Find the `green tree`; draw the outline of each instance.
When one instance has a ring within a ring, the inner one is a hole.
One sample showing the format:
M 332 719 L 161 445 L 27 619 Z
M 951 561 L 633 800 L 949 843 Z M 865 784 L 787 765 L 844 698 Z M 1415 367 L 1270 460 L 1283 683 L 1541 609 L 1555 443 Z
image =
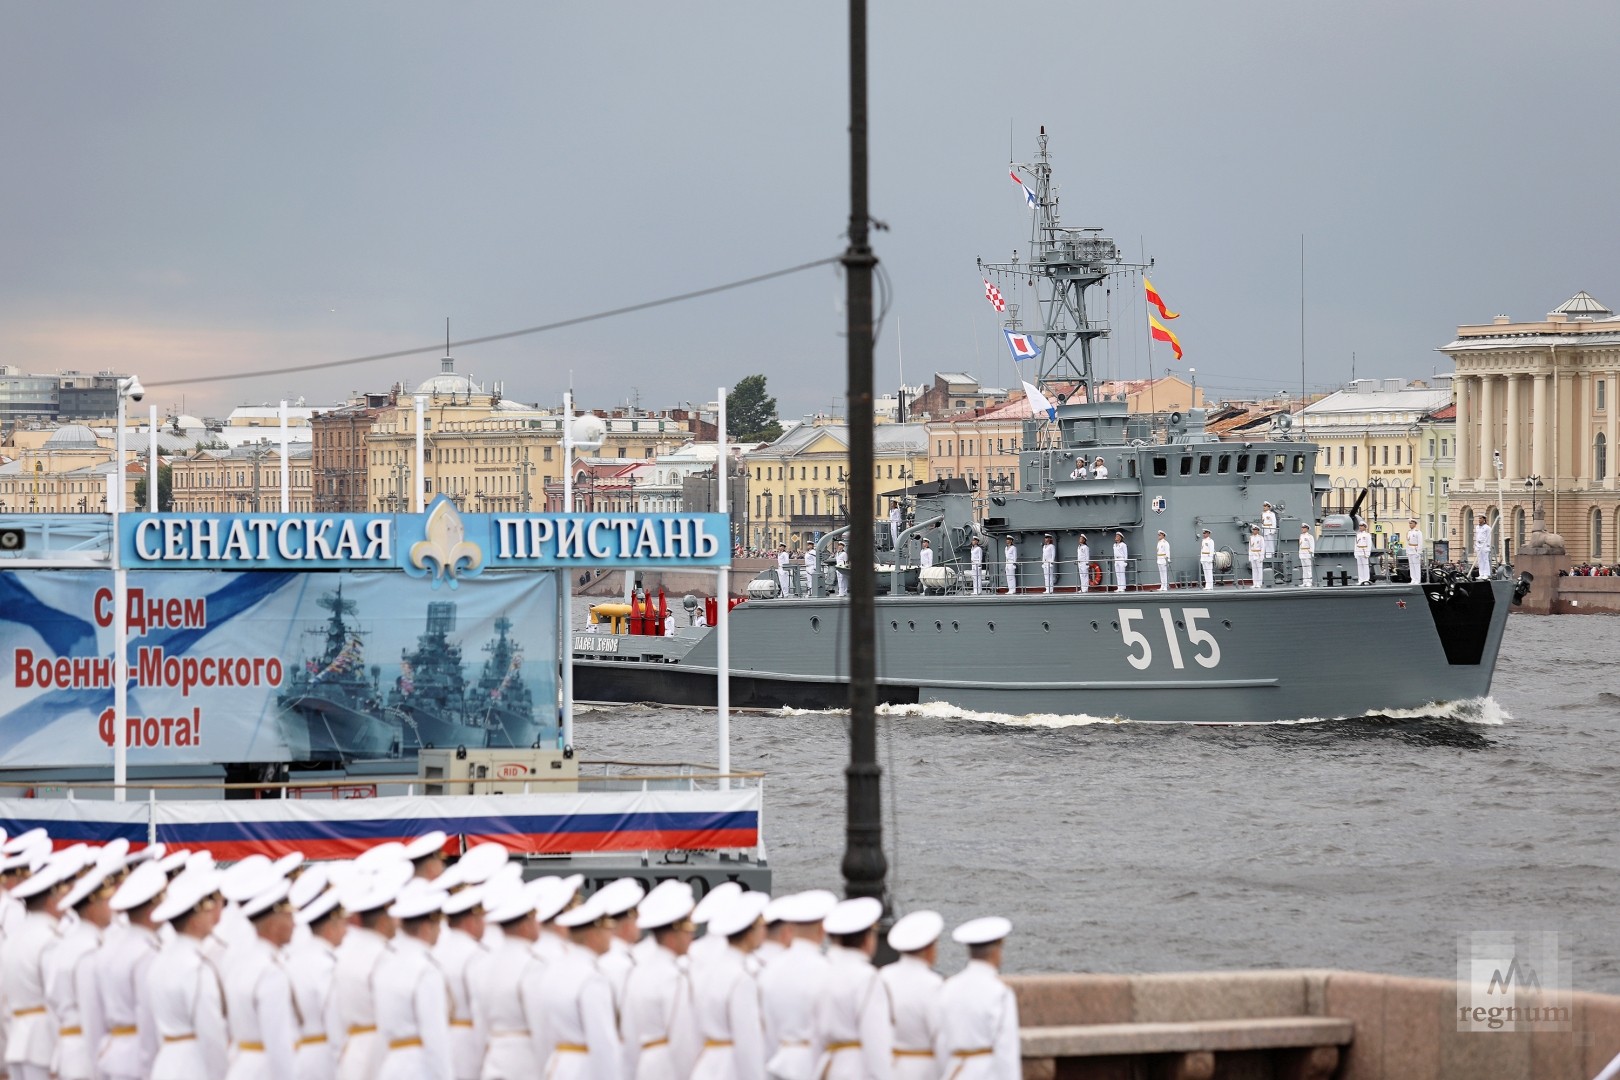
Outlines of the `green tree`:
M 160 464 L 158 472 L 158 507 L 160 511 L 167 512 L 173 510 L 172 489 L 172 467 L 168 464 Z M 144 475 L 136 479 L 132 509 L 137 510 L 144 510 L 147 503 L 147 479 Z
M 773 441 L 783 433 L 777 413 L 776 399 L 767 395 L 767 379 L 762 373 L 741 378 L 727 396 L 727 433 L 729 438 L 740 441 Z

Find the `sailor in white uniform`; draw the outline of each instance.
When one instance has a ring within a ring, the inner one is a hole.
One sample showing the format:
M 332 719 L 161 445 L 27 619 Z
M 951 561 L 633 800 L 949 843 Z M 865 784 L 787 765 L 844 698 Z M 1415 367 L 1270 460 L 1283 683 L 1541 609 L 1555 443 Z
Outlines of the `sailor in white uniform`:
M 545 1080 L 621 1080 L 625 1054 L 619 1036 L 612 987 L 607 977 L 598 968 L 598 960 L 608 952 L 615 920 L 602 912 L 602 892 L 597 893 L 581 904 L 557 916 L 556 924 L 569 931 L 571 940 L 562 958 L 548 966 L 539 1004 L 542 1040 L 551 1046 L 551 1056 L 544 1073 Z
M 750 956 L 750 971 L 757 976 L 776 959 L 786 951 L 792 940 L 791 926 L 783 922 L 773 914 L 774 905 L 765 910 L 766 929 L 764 938 L 760 945 Z
M 1160 591 L 1168 591 L 1170 586 L 1169 577 L 1171 554 L 1170 545 L 1165 532 L 1161 530 L 1158 534 L 1156 549 L 1156 558 L 1159 580 Z
M 898 549 L 898 540 L 899 534 L 902 530 L 903 520 L 903 513 L 899 501 L 892 501 L 889 516 L 889 522 L 891 533 L 891 547 Z
M 806 548 L 803 560 L 804 565 L 805 597 L 814 596 L 819 566 L 819 558 L 815 546 L 812 544 Z
M 1260 527 L 1252 525 L 1251 534 L 1248 543 L 1248 559 L 1251 572 L 1251 580 L 1253 588 L 1259 589 L 1264 587 L 1264 574 L 1265 546 Z
M 1079 578 L 1079 591 L 1084 592 L 1089 592 L 1091 567 L 1091 552 L 1086 534 L 1082 533 L 1079 537 L 1077 552 L 1077 567 Z
M 624 1002 L 620 1012 L 620 1028 L 625 1055 L 624 1080 L 682 1080 L 689 1075 L 701 1046 L 696 1027 L 691 981 L 682 960 L 693 939 L 694 925 L 689 918 L 695 903 L 690 885 L 672 879 L 665 883 L 678 888 L 655 888 L 638 905 L 638 923 L 649 931 L 650 948 L 637 948 L 637 962 L 626 983 Z
M 1022 1075 L 1017 1004 L 1012 991 L 999 979 L 1003 941 L 1012 929 L 1007 919 L 991 915 L 964 923 L 952 933 L 953 940 L 968 947 L 968 965 L 942 985 L 936 1015 L 935 1052 L 942 1075 L 958 1080 L 1018 1080 Z
M 1264 556 L 1268 559 L 1275 556 L 1278 524 L 1277 516 L 1269 502 L 1264 502 L 1261 518 L 1261 526 L 1264 543 Z
M 397 928 L 397 922 L 387 911 L 414 873 L 410 863 L 396 856 L 390 861 L 384 859 L 373 871 L 357 870 L 340 895 L 343 906 L 352 914 L 351 924 L 338 948 L 331 992 L 337 1029 L 328 1031 L 328 1039 L 339 1039 L 337 1077 L 341 1080 L 374 1080 L 385 1049 L 378 1039 L 373 977 L 378 964 Z
M 446 872 L 447 866 L 444 851 L 449 836 L 442 830 L 432 830 L 405 844 L 405 857 L 411 861 L 415 876 L 434 881 Z
M 927 538 L 923 538 L 920 543 L 919 562 L 919 568 L 924 569 L 931 568 L 934 564 L 934 553 L 931 547 L 930 542 Z
M 1123 532 L 1115 532 L 1112 550 L 1114 569 L 1115 592 L 1120 593 L 1126 592 L 1126 578 L 1128 558 L 1128 551 Z
M 635 962 L 631 948 L 640 938 L 636 907 L 646 895 L 646 890 L 633 878 L 626 877 L 617 879 L 598 890 L 596 896 L 600 913 L 613 921 L 613 930 L 606 953 L 602 955 L 597 964 L 598 968 L 608 979 L 612 989 L 615 1008 L 621 1009 L 626 982 Z
M 1094 479 L 1103 480 L 1108 479 L 1109 473 L 1103 458 L 1099 456 L 1095 459 L 1092 469 L 1092 475 Z
M 778 578 L 782 597 L 791 596 L 790 585 L 790 558 L 787 546 L 783 544 L 779 549 L 776 556 Z
M 1004 580 L 1007 593 L 1012 594 L 1017 592 L 1017 549 L 1013 537 L 1007 536 L 1004 550 L 1004 567 L 1005 573 Z
M 1372 551 L 1372 537 L 1368 530 L 1365 522 L 1360 522 L 1353 543 L 1353 550 L 1357 571 L 1357 585 L 1370 585 L 1370 562 Z
M 447 895 L 427 878 L 418 878 L 406 884 L 387 913 L 398 922 L 398 930 L 377 962 L 373 976 L 377 1034 L 384 1051 L 376 1080 L 452 1080 L 449 991 L 443 973 L 433 961 L 433 950 L 443 925 L 442 907 Z
M 20 928 L 24 915 L 23 904 L 11 895 L 10 890 L 28 876 L 33 869 L 43 865 L 51 850 L 51 842 L 45 830 L 36 828 L 5 840 L 0 845 L 0 956 L 3 956 L 6 941 Z M 6 1038 L 10 1017 L 0 997 L 0 1064 L 5 1060 Z M 5 833 L 0 828 L 0 837 Z
M 1487 578 L 1491 575 L 1492 530 L 1484 515 L 1479 515 L 1474 533 L 1474 551 L 1479 578 Z
M 883 968 L 880 972 L 887 990 L 894 1023 L 893 1080 L 936 1080 L 940 1075 L 934 1054 L 937 1033 L 935 1012 L 943 979 L 933 968 L 937 961 L 938 939 L 943 929 L 943 919 L 938 913 L 925 910 L 910 913 L 896 922 L 888 933 L 888 942 L 898 955 L 896 962 Z
M 979 537 L 974 536 L 970 543 L 970 559 L 973 595 L 981 595 L 983 590 L 984 574 L 984 551 Z
M 1309 523 L 1302 523 L 1301 532 L 1298 543 L 1298 557 L 1300 562 L 1302 578 L 1302 587 L 1309 588 L 1313 586 L 1314 537 Z
M 337 962 L 337 952 L 346 934 L 348 913 L 341 906 L 339 888 L 329 887 L 297 910 L 294 920 L 308 931 L 307 937 L 290 948 L 286 962 L 300 1026 L 294 1069 L 296 1080 L 333 1080 L 336 1070 L 338 1040 L 332 1037 L 339 1027 L 332 988 Z
M 1041 553 L 1041 564 L 1044 588 L 1046 594 L 1054 593 L 1057 551 L 1052 534 L 1045 534 Z
M 287 896 L 291 883 L 283 878 L 275 880 L 266 891 L 243 902 L 240 909 L 255 931 L 255 939 L 231 950 L 228 967 L 222 972 L 231 1057 L 227 1080 L 280 1080 L 294 1076 L 297 1045 L 300 1037 L 299 1018 L 290 978 L 280 954 L 291 941 L 295 925 L 293 908 Z
M 1077 460 L 1071 474 L 1071 480 L 1084 480 L 1089 478 L 1089 472 L 1087 460 L 1082 457 Z
M 82 869 L 87 849 L 82 844 L 53 853 L 44 864 L 12 889 L 11 895 L 24 903 L 25 914 L 20 925 L 8 941 L 0 970 L 0 986 L 10 1021 L 6 1051 L 6 1063 L 11 1080 L 45 1080 L 51 1073 L 58 1036 L 56 1023 L 48 1010 L 46 979 L 46 954 L 58 946 L 62 934 L 60 904 L 71 888 L 74 876 Z
M 829 973 L 816 1006 L 813 1043 L 818 1062 L 816 1076 L 824 1080 L 862 1080 L 892 1076 L 894 1040 L 892 1012 L 887 986 L 871 961 L 877 946 L 877 923 L 882 914 L 883 902 L 873 897 L 857 897 L 839 903 L 823 922 L 832 944 L 828 951 Z
M 110 1080 L 145 1080 L 157 1053 L 158 1041 L 149 998 L 145 993 L 148 971 L 160 951 L 159 925 L 152 917 L 170 880 L 160 862 L 145 862 L 135 868 L 111 897 L 110 909 L 125 916 L 124 924 L 111 926 L 96 960 L 101 1016 L 107 1032 L 97 1053 L 100 1075 Z
M 473 980 L 489 956 L 482 943 L 486 927 L 482 884 L 461 885 L 445 899 L 443 906 L 446 922 L 434 947 L 434 959 L 446 979 L 450 1003 L 451 1076 L 456 1080 L 479 1080 L 484 1054 L 483 1033 L 475 1023 L 470 988 Z
M 711 960 L 723 957 L 728 947 L 727 939 L 709 926 L 711 917 L 729 904 L 743 892 L 742 887 L 734 881 L 725 881 L 716 885 L 697 901 L 692 914 L 694 923 L 703 928 L 703 932 L 697 936 L 688 952 L 688 961 L 696 985 L 703 966 Z
M 1214 589 L 1214 567 L 1215 545 L 1210 530 L 1205 529 L 1202 534 L 1200 542 L 1200 563 L 1203 579 L 1203 588 L 1207 591 Z
M 835 571 L 837 579 L 837 596 L 844 597 L 848 595 L 849 581 L 849 557 L 844 543 L 840 540 L 836 545 L 834 560 Z
M 72 911 L 77 922 L 64 933 L 59 944 L 45 953 L 46 995 L 51 1014 L 57 1026 L 58 1040 L 56 1073 L 60 1080 L 97 1080 L 95 1058 L 106 1034 L 99 994 L 98 951 L 113 917 L 111 898 L 124 865 L 122 856 L 105 849 L 95 863 L 79 877 L 59 905 L 64 912 Z
M 471 987 L 473 1015 L 487 1046 L 481 1072 L 484 1080 L 521 1080 L 539 1076 L 549 1056 L 549 1046 L 542 1046 L 539 1003 L 547 966 L 533 948 L 541 933 L 537 905 L 544 905 L 552 916 L 566 900 L 555 878 L 539 878 L 529 882 L 492 882 L 486 886 L 485 902 L 486 920 L 502 928 L 501 943 L 492 951 L 489 961 L 480 965 Z
M 765 1075 L 765 1053 L 757 984 L 746 963 L 748 954 L 758 947 L 764 932 L 763 912 L 770 898 L 760 892 L 742 892 L 716 908 L 709 922 L 710 932 L 726 943 L 726 947 L 693 971 L 695 1016 L 702 1045 L 690 1080 L 755 1080 Z
M 1412 517 L 1409 521 L 1409 530 L 1405 537 L 1405 552 L 1410 580 L 1415 583 L 1422 583 L 1422 562 L 1425 537 L 1418 524 L 1418 519 Z
M 150 1073 L 151 1080 L 189 1080 L 226 1076 L 228 1065 L 224 996 L 219 974 L 204 953 L 203 944 L 219 919 L 224 900 L 217 890 L 221 872 L 200 864 L 178 875 L 168 886 L 164 900 L 152 915 L 156 921 L 169 923 L 175 933 L 148 968 L 146 991 L 160 1045 Z
M 789 927 L 793 938 L 785 951 L 757 975 L 765 1040 L 766 1067 L 768 1075 L 785 1080 L 810 1080 L 816 1063 L 811 1047 L 815 1008 L 831 970 L 822 950 L 825 937 L 823 922 L 837 905 L 837 897 L 824 890 L 814 890 L 776 898 L 766 910 L 767 921 L 774 917 Z

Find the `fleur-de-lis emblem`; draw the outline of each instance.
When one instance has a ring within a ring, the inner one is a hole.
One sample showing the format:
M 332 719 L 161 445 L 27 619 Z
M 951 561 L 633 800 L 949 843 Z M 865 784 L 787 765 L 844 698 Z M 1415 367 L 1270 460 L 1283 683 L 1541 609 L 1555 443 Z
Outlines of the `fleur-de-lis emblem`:
M 438 502 L 428 514 L 425 529 L 426 539 L 414 543 L 409 550 L 409 560 L 412 566 L 431 576 L 433 588 L 437 588 L 442 581 L 447 581 L 452 589 L 457 586 L 459 576 L 476 574 L 482 565 L 482 552 L 479 546 L 465 539 L 465 526 L 453 503 L 446 499 Z

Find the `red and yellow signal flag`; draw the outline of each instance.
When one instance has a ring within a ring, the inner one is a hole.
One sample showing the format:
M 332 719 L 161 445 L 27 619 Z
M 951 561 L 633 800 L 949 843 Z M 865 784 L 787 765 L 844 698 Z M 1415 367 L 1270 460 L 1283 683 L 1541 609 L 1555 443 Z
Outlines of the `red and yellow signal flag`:
M 1143 279 L 1147 301 L 1158 309 L 1161 319 L 1172 320 L 1179 317 L 1179 313 L 1170 311 L 1161 296 L 1145 275 Z
M 1150 332 L 1152 339 L 1169 343 L 1172 347 L 1177 361 L 1183 358 L 1183 350 L 1176 335 L 1163 325 L 1159 320 L 1149 313 Z

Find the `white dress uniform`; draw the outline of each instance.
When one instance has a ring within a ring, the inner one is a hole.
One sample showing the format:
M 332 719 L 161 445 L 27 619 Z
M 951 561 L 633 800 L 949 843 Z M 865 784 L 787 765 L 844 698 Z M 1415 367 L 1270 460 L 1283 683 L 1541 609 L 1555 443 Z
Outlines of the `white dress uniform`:
M 784 597 L 791 595 L 790 586 L 790 555 L 785 547 L 778 551 L 776 559 L 777 563 L 777 571 L 781 592 Z
M 489 955 L 480 943 L 463 930 L 444 926 L 434 949 L 434 960 L 444 975 L 450 997 L 450 1039 L 452 1051 L 452 1076 L 457 1080 L 478 1080 L 481 1074 L 485 1044 L 484 1033 L 475 1023 L 471 992 L 471 985 L 482 963 Z
M 1017 546 L 1009 541 L 1004 550 L 1005 585 L 1007 593 L 1015 593 L 1017 589 Z
M 103 932 L 89 921 L 81 920 L 62 935 L 60 942 L 44 954 L 47 1004 L 57 1027 L 58 1042 L 56 1074 L 61 1080 L 95 1080 L 95 1055 L 103 1040 L 105 1030 L 97 987 L 96 959 Z
M 125 924 L 109 928 L 96 961 L 102 1018 L 106 1026 L 106 1036 L 97 1056 L 101 1075 L 111 1080 L 142 1080 L 150 1074 L 158 1043 L 150 999 L 145 993 L 149 969 L 161 950 L 157 933 L 143 925 Z
M 427 943 L 401 932 L 392 939 L 375 966 L 374 983 L 377 1036 L 384 1053 L 376 1080 L 452 1080 L 449 989 Z
M 597 955 L 585 947 L 570 945 L 560 960 L 548 966 L 538 998 L 542 1041 L 552 1049 L 544 1074 L 545 1080 L 620 1080 L 624 1057 L 618 1033 L 611 984 L 597 968 Z
M 891 533 L 891 546 L 898 548 L 898 537 L 902 528 L 903 518 L 902 509 L 897 505 L 891 507 L 889 515 L 889 521 Z
M 196 938 L 178 933 L 162 949 L 148 970 L 147 987 L 159 1045 L 150 1076 L 152 1080 L 191 1080 L 225 1076 L 228 1068 L 227 1037 L 221 981 Z
M 1205 590 L 1212 590 L 1214 586 L 1214 565 L 1215 545 L 1212 537 L 1203 537 L 1200 543 L 1200 563 Z
M 836 553 L 834 559 L 835 570 L 837 579 L 837 594 L 842 597 L 848 595 L 849 570 L 849 558 L 847 550 L 840 548 Z
M 1126 578 L 1128 558 L 1128 549 L 1125 541 L 1119 541 L 1114 544 L 1112 549 L 1114 566 L 1115 591 L 1121 593 L 1126 590 Z
M 1093 478 L 1100 480 L 1108 479 L 1109 472 L 1104 462 L 1100 458 L 1093 464 L 1092 473 Z
M 982 595 L 984 576 L 984 553 L 982 545 L 972 545 L 970 549 L 971 572 L 973 585 L 973 595 Z
M 1370 533 L 1364 530 L 1359 530 L 1355 535 L 1353 550 L 1357 569 L 1358 583 L 1364 585 L 1370 583 L 1370 561 L 1372 549 L 1372 538 Z
M 376 932 L 360 926 L 350 926 L 336 952 L 336 963 L 331 992 L 335 1005 L 333 1013 L 338 1021 L 338 1031 L 328 1031 L 329 1038 L 340 1038 L 337 1074 L 339 1080 L 374 1080 L 382 1057 L 382 1047 L 378 1039 L 372 975 L 387 946 L 387 940 Z
M 1261 517 L 1261 528 L 1264 545 L 1264 554 L 1267 559 L 1275 556 L 1278 524 L 1277 516 L 1272 509 L 1267 508 L 1263 510 Z
M 622 1006 L 627 979 L 635 964 L 635 960 L 627 943 L 615 936 L 611 938 L 608 951 L 597 958 L 597 969 L 608 979 L 613 995 L 613 999 L 616 1011 Z
M 757 984 L 746 969 L 744 953 L 728 945 L 724 950 L 705 962 L 700 973 L 694 972 L 694 1002 L 698 1031 L 703 1041 L 698 1058 L 691 1074 L 691 1080 L 755 1080 L 765 1075 L 765 1053 Z
M 867 956 L 858 950 L 834 946 L 828 950 L 829 973 L 815 1011 L 814 1046 L 819 1063 L 816 1075 L 821 1080 L 862 1080 L 892 1076 L 894 1036 L 887 986 Z
M 1258 589 L 1264 587 L 1264 570 L 1265 550 L 1263 537 L 1258 534 L 1251 533 L 1248 543 L 1248 559 L 1250 567 L 1252 587 Z
M 291 982 L 274 946 L 256 935 L 252 941 L 230 948 L 230 963 L 223 973 L 227 1025 L 231 1036 L 230 1063 L 227 1080 L 283 1080 L 296 1074 L 295 1057 L 299 1033 L 299 1018 L 294 1002 Z
M 1077 566 L 1079 577 L 1079 588 L 1081 592 L 1088 592 L 1090 583 L 1091 559 L 1091 551 L 1087 542 L 1082 541 L 1077 547 Z
M 1419 527 L 1413 526 L 1405 536 L 1406 556 L 1410 578 L 1415 583 L 1422 583 L 1422 561 L 1425 538 Z
M 819 556 L 813 546 L 806 549 L 804 556 L 805 588 L 807 596 L 814 594 L 814 589 L 819 569 Z
M 1476 561 L 1480 578 L 1488 577 L 1491 571 L 1492 531 L 1490 524 L 1476 525 L 1474 536 L 1474 544 Z
M 923 569 L 931 568 L 934 564 L 934 553 L 931 547 L 922 547 L 919 554 L 919 566 Z
M 806 939 L 796 938 L 776 960 L 758 976 L 761 1014 L 765 1039 L 766 1067 L 770 1076 L 790 1080 L 812 1080 L 815 1064 L 811 1048 L 816 1002 L 822 993 L 830 972 L 830 963 L 815 944 Z
M 335 1076 L 338 1041 L 332 1036 L 339 1028 L 335 998 L 331 991 L 337 962 L 337 950 L 325 939 L 313 935 L 290 949 L 286 964 L 300 1023 L 300 1035 L 296 1051 L 294 1076 L 299 1080 L 331 1080 Z
M 678 957 L 654 941 L 652 948 L 638 952 L 637 962 L 627 980 L 621 1018 L 621 1030 L 625 1059 L 623 1074 L 626 1080 L 685 1080 L 701 1047 L 696 1025 L 691 982 Z
M 471 986 L 473 1012 L 487 1046 L 481 1073 L 483 1080 L 521 1080 L 539 1076 L 549 1056 L 549 1046 L 543 1045 L 539 1010 L 540 994 L 545 981 L 546 965 L 528 940 L 508 934 L 486 963 L 480 965 Z
M 23 903 L 11 895 L 9 891 L 0 890 L 0 957 L 3 957 L 6 943 L 20 926 L 25 912 Z M 10 1014 L 4 1003 L 3 990 L 0 990 L 0 1062 L 4 1062 L 9 1028 Z
M 1307 527 L 1302 529 L 1298 544 L 1298 555 L 1301 567 L 1302 577 L 1302 587 L 1313 587 L 1314 537 Z
M 8 941 L 0 972 L 0 982 L 9 1019 L 6 1060 L 12 1080 L 43 1080 L 50 1073 L 57 1042 L 56 1022 L 47 1009 L 44 954 L 60 942 L 60 931 L 55 918 L 41 911 L 26 913 L 17 931 Z
M 1056 561 L 1056 545 L 1049 541 L 1043 544 L 1041 551 L 1041 564 L 1045 594 L 1054 593 Z
M 1169 571 L 1171 555 L 1170 545 L 1167 539 L 1161 538 L 1157 541 L 1156 550 L 1156 559 L 1159 578 L 1160 591 L 1169 591 Z
M 936 1057 L 945 1076 L 958 1080 L 1020 1080 L 1022 1075 L 1017 1005 L 1012 991 L 1001 980 L 993 964 L 971 959 L 963 970 L 945 981 L 941 988 L 936 1015 Z
M 887 989 L 894 1025 L 894 1080 L 936 1080 L 940 1075 L 934 1055 L 936 1036 L 934 1011 L 944 979 L 917 956 L 901 955 L 896 962 L 883 968 L 880 973 Z

